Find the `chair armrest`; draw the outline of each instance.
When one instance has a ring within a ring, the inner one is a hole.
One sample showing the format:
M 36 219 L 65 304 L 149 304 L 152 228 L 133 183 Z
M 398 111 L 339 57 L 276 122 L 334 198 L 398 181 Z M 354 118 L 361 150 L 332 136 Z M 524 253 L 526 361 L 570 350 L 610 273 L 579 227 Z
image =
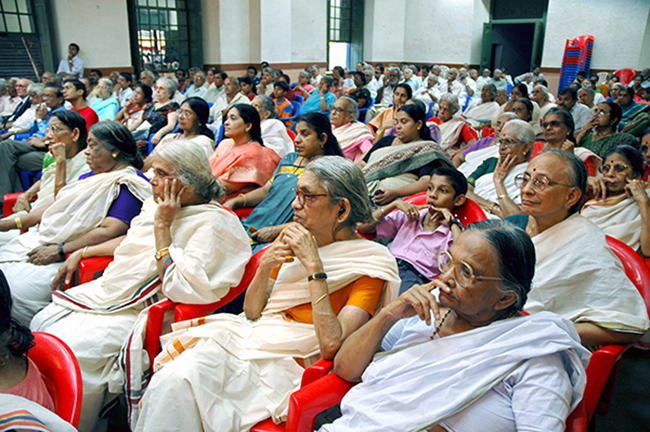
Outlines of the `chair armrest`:
M 333 361 L 322 359 L 320 359 L 312 365 L 305 369 L 302 376 L 301 384 L 301 388 L 306 386 L 330 373 L 333 369 Z
M 288 416 L 286 424 L 286 432 L 312 432 L 316 415 L 328 408 L 340 402 L 343 397 L 356 383 L 352 383 L 339 378 L 336 374 L 332 373 L 320 379 L 293 393 L 290 398 Z
M 169 300 L 163 300 L 151 306 L 148 311 L 146 329 L 145 334 L 144 347 L 149 356 L 151 370 L 153 370 L 153 359 L 157 356 L 160 351 L 160 335 L 161 337 L 165 313 L 173 309 L 177 304 Z
M 3 219 L 13 214 L 13 207 L 16 203 L 17 199 L 23 192 L 18 192 L 20 193 L 15 193 L 5 194 L 3 200 Z
M 594 414 L 600 399 L 616 364 L 631 345 L 605 345 L 594 352 L 591 357 L 587 370 L 587 383 L 583 399 L 585 406 L 588 420 L 590 420 Z
M 567 419 L 565 426 L 565 432 L 587 432 L 587 427 L 588 422 L 584 399 L 576 407 Z
M 254 209 L 254 207 L 246 207 L 244 208 L 239 208 L 235 210 L 235 214 L 239 217 L 240 221 L 245 219 L 251 214 Z
M 114 256 L 100 256 L 96 257 L 92 257 L 81 260 L 79 264 L 79 278 L 78 285 L 97 279 L 110 263 L 114 260 Z

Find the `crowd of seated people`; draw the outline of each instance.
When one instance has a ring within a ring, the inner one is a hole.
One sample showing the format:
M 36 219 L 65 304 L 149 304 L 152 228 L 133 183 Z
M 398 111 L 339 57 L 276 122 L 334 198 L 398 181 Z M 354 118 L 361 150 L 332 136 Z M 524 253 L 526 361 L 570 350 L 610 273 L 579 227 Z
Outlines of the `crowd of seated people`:
M 9 287 L 10 328 L 55 333 L 78 357 L 84 385 L 80 431 L 94 431 L 105 420 L 100 413 L 120 392 L 125 398 L 131 430 L 247 430 L 265 418 L 286 419 L 289 395 L 298 388 L 303 370 L 319 358 L 335 360 L 335 372 L 349 381 L 363 381 L 341 404 L 340 418 L 320 430 L 402 430 L 406 426 L 434 431 L 473 430 L 485 420 L 497 430 L 515 430 L 529 424 L 558 432 L 583 395 L 588 351 L 605 344 L 637 342 L 650 326 L 644 301 L 607 245 L 605 235 L 619 239 L 644 257 L 650 255 L 650 195 L 645 182 L 650 172 L 650 106 L 644 102 L 650 74 L 642 71 L 630 84 L 581 75 L 554 97 L 538 68 L 514 78 L 505 72 L 438 65 L 371 65 L 361 61 L 352 72 L 337 66 L 329 77 L 315 64 L 291 77 L 265 62 L 238 78 L 216 68 L 180 70 L 169 76 L 145 69 L 135 84 L 132 74 L 115 72 L 105 78 L 100 70 L 68 77 L 46 73 L 37 84 L 25 79 L 0 80 L 0 118 L 4 129 L 0 146 L 0 196 L 21 191 L 20 171 L 42 171 L 42 178 L 16 199 L 12 214 L 0 220 L 0 283 Z M 165 327 L 161 354 L 151 359 L 143 347 L 149 306 L 162 298 L 186 304 L 214 304 L 242 281 L 246 265 L 254 253 L 260 253 L 252 280 L 231 314 L 222 313 Z M 82 259 L 114 256 L 102 277 L 66 291 Z M 428 383 L 417 392 L 437 409 L 421 412 L 396 392 L 409 378 Z M 31 367 L 22 344 L 0 345 L 22 347 L 6 359 L 24 366 L 1 370 L 13 385 L 28 380 Z M 490 221 L 464 227 L 455 213 L 477 203 Z M 465 391 L 449 392 L 445 385 L 452 378 L 465 384 Z M 402 369 L 409 352 L 424 359 Z M 406 199 L 421 193 L 424 205 L 410 204 Z M 435 351 L 435 363 L 424 360 Z

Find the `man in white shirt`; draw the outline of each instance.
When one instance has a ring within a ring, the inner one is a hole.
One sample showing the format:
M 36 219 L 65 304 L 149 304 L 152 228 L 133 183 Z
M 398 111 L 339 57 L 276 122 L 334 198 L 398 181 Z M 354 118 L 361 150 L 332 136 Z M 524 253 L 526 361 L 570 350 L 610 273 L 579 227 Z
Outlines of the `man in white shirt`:
M 186 91 L 185 98 L 194 97 L 199 97 L 204 98 L 204 97 L 208 90 L 208 87 L 204 71 L 196 71 L 193 79 L 194 87 Z
M 461 94 L 463 94 L 463 89 L 464 87 L 458 79 L 457 80 L 459 71 L 455 68 L 451 68 L 447 73 L 447 79 L 441 83 L 440 87 L 440 91 L 441 95 L 448 93 L 451 93 L 457 96 L 459 100 L 459 104 L 461 108 L 464 107 L 465 101 L 466 96 L 461 98 Z
M 84 67 L 84 62 L 78 56 L 80 48 L 76 43 L 71 43 L 68 48 L 68 57 L 60 62 L 57 73 L 65 78 L 78 78 L 83 75 Z
M 364 88 L 366 88 L 370 93 L 372 97 L 376 99 L 379 86 L 377 80 L 375 79 L 374 72 L 372 68 L 373 67 L 369 67 L 364 70 L 365 77 L 367 83 Z
M 476 99 L 480 100 L 480 98 L 477 94 L 477 90 L 476 83 L 469 75 L 468 70 L 464 67 L 460 69 L 459 77 L 458 79 L 461 84 L 461 94 L 459 98 L 459 103 L 461 103 L 461 108 L 464 108 L 467 103 L 467 100 L 476 97 Z
M 401 77 L 401 72 L 399 68 L 395 67 L 391 67 L 389 70 L 388 76 L 383 86 L 378 90 L 377 94 L 376 103 L 387 106 L 393 104 L 393 93 L 394 89 L 400 81 Z
M 6 133 L 0 135 L 0 140 L 3 141 L 17 134 L 28 133 L 30 127 L 35 120 L 36 116 L 36 109 L 43 103 L 43 93 L 45 86 L 41 83 L 33 83 L 28 86 L 28 94 L 30 99 L 31 105 L 12 125 Z
M 384 74 L 385 68 L 383 64 L 381 63 L 377 63 L 374 68 L 374 74 L 378 85 L 378 89 L 382 87 L 384 84 L 386 78 Z
M 239 103 L 248 104 L 252 104 L 249 98 L 241 93 L 239 84 L 236 78 L 230 76 L 224 80 L 224 87 L 225 91 L 223 95 L 219 96 L 210 110 L 210 120 L 214 120 L 214 122 L 208 126 L 215 132 L 215 137 L 218 133 L 218 130 L 222 123 L 223 114 L 224 114 L 234 105 Z
M 115 87 L 115 95 L 118 100 L 121 107 L 125 106 L 126 101 L 132 99 L 134 93 L 130 86 L 132 85 L 132 75 L 127 72 L 120 72 Z
M 556 102 L 557 102 L 558 107 L 565 109 L 570 112 L 574 120 L 575 125 L 574 134 L 580 132 L 586 123 L 592 118 L 593 114 L 591 110 L 586 106 L 578 102 L 577 92 L 574 88 L 566 87 L 560 91 Z
M 16 93 L 16 84 L 18 80 L 17 78 L 12 78 L 7 81 L 1 78 L 0 79 L 0 117 L 7 117 L 11 115 L 22 100 Z

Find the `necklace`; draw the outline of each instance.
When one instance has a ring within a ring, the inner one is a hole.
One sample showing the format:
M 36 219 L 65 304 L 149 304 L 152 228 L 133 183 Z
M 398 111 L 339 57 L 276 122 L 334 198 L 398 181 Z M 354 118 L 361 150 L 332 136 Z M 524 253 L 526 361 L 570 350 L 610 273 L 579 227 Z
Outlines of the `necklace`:
M 430 340 L 434 340 L 433 339 L 436 334 L 441 337 L 438 333 L 444 322 L 450 313 L 451 311 L 451 309 L 450 308 L 437 325 L 433 333 L 430 338 Z

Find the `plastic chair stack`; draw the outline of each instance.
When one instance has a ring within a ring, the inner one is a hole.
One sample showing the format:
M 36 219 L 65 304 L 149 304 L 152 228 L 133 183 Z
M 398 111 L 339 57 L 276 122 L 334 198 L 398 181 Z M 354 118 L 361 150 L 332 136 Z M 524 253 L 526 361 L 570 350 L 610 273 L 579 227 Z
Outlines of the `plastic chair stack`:
M 566 41 L 562 64 L 561 73 L 558 90 L 568 87 L 575 79 L 579 72 L 583 72 L 587 75 L 589 74 L 594 40 L 593 35 L 583 35 L 571 40 Z

